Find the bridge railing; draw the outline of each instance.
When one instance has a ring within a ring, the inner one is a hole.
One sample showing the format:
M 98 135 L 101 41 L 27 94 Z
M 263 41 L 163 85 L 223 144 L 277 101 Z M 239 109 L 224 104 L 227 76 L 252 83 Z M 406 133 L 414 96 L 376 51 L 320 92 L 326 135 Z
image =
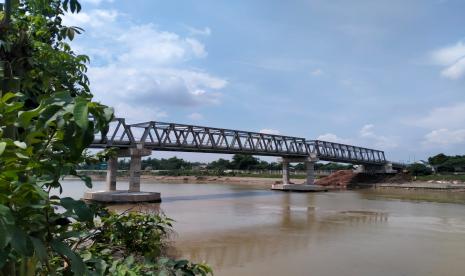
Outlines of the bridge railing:
M 352 163 L 368 163 L 379 164 L 386 163 L 384 152 L 379 150 L 371 149 L 338 143 L 324 141 L 318 140 L 308 140 L 307 143 L 307 148 L 309 153 L 315 154 L 320 159 L 327 161 L 332 161 L 341 162 L 346 161 Z
M 190 125 L 168 123 L 151 121 L 143 123 L 130 125 L 131 127 L 144 129 L 142 135 L 139 141 L 149 148 L 161 150 L 174 150 L 197 151 L 215 152 L 232 153 L 248 153 L 260 155 L 287 156 L 307 156 L 306 142 L 304 138 L 269 134 L 236 130 Z

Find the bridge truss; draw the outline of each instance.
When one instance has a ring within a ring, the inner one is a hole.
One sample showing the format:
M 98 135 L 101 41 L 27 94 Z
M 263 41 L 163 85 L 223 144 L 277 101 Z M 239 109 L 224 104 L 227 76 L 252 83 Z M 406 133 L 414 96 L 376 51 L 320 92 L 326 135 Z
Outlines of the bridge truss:
M 163 151 L 206 152 L 212 153 L 246 154 L 300 158 L 314 156 L 323 161 L 345 162 L 355 164 L 366 164 L 381 165 L 386 163 L 384 152 L 372 149 L 317 140 L 308 140 L 304 138 L 245 131 L 182 124 L 158 122 L 153 121 L 129 125 L 121 117 L 114 120 L 109 132 L 105 135 L 96 137 L 91 147 L 98 148 L 116 147 L 123 148 L 135 147 L 137 144 L 141 144 L 146 148 L 154 150 Z

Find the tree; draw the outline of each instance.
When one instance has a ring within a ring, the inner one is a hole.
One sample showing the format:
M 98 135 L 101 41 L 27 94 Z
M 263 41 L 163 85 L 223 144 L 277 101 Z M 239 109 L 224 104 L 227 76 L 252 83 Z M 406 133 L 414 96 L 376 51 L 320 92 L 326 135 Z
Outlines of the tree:
M 208 164 L 207 168 L 212 170 L 216 170 L 223 171 L 231 168 L 231 162 L 228 160 L 221 158 Z
M 78 200 L 50 195 L 51 189 L 62 190 L 60 182 L 64 175 L 74 175 L 79 177 L 91 188 L 91 179 L 77 173 L 78 164 L 100 162 L 114 153 L 110 150 L 101 154 L 89 155 L 86 150 L 98 132 L 104 135 L 113 116 L 113 109 L 92 101 L 88 78 L 85 74 L 88 57 L 74 53 L 67 42 L 83 30 L 77 27 L 66 27 L 61 24 L 64 11 L 79 12 L 81 7 L 77 0 L 6 0 L 5 5 L 0 5 L 0 185 L 0 275 L 40 275 L 71 274 L 75 275 L 133 273 L 138 269 L 139 274 L 146 274 L 147 270 L 162 271 L 161 266 L 147 267 L 138 262 L 134 264 L 134 256 L 141 258 L 127 246 L 121 246 L 129 254 L 117 259 L 114 251 L 93 250 L 93 245 L 104 244 L 114 247 L 99 236 L 106 220 L 114 219 L 116 215 Z M 141 218 L 128 215 L 129 226 L 143 236 L 144 232 L 169 226 L 164 219 L 151 217 Z M 209 269 L 186 262 L 179 263 L 174 261 L 169 264 L 175 270 L 185 270 L 192 273 L 206 273 Z M 124 236 L 113 240 L 119 244 Z M 122 225 L 114 224 L 108 231 Z M 86 247 L 84 241 L 91 243 Z
M 423 164 L 419 163 L 415 163 L 410 165 L 409 165 L 407 169 L 412 175 L 417 176 L 424 175 L 428 175 L 432 174 L 432 169 Z
M 247 170 L 254 169 L 255 166 L 259 164 L 259 160 L 251 155 L 241 154 L 235 154 L 232 161 L 232 165 L 234 169 L 243 170 Z
M 431 165 L 436 167 L 446 162 L 449 158 L 450 157 L 442 153 L 441 153 L 434 156 L 428 158 L 428 163 Z

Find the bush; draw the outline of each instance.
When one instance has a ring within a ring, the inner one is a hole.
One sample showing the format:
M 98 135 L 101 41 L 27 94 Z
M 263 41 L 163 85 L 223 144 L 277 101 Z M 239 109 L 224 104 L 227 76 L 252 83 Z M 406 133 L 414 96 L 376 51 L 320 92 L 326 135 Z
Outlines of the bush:
M 412 175 L 417 176 L 424 175 L 428 175 L 432 174 L 432 169 L 423 164 L 418 163 L 414 163 L 416 164 L 409 165 L 407 169 Z

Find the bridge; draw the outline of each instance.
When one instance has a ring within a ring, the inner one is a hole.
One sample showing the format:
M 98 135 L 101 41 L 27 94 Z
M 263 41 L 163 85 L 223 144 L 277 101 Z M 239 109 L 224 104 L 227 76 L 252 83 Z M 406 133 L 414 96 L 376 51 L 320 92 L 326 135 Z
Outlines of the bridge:
M 118 148 L 118 157 L 130 157 L 130 175 L 129 191 L 140 192 L 140 182 L 141 157 L 151 155 L 152 151 L 172 151 L 235 154 L 245 154 L 281 157 L 283 168 L 283 185 L 291 186 L 289 175 L 289 162 L 306 162 L 307 172 L 306 185 L 291 185 L 294 187 L 306 189 L 314 184 L 314 165 L 318 160 L 355 164 L 365 170 L 376 172 L 394 172 L 392 162 L 388 162 L 383 151 L 374 149 L 319 140 L 307 140 L 307 138 L 246 131 L 182 124 L 151 121 L 127 125 L 124 118 L 117 118 L 111 123 L 110 130 L 105 135 L 97 134 L 90 148 Z M 107 180 L 107 189 L 113 192 L 116 188 L 117 157 L 113 157 L 108 161 Z

